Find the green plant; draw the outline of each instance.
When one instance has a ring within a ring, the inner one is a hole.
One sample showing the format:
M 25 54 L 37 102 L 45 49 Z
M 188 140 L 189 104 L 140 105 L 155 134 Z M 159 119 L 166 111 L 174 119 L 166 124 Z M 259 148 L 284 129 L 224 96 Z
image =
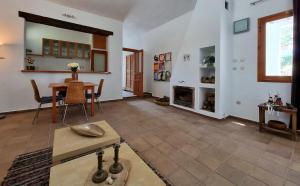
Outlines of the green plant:
M 204 64 L 208 67 L 214 67 L 215 61 L 215 57 L 213 56 L 206 56 L 205 58 L 204 56 L 203 63 Z

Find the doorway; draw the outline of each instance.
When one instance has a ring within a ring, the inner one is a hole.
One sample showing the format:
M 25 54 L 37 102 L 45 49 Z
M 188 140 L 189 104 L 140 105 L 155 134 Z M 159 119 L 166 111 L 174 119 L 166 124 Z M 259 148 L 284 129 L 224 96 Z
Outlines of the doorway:
M 123 48 L 122 75 L 122 84 L 123 90 L 122 94 L 123 98 L 127 98 L 134 97 L 138 96 L 139 97 L 143 96 L 143 50 L 139 50 L 126 48 Z

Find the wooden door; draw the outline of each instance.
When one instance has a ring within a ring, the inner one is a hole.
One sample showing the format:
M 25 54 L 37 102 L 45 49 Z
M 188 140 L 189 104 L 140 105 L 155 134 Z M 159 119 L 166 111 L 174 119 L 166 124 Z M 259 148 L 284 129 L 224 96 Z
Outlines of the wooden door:
M 126 83 L 125 90 L 130 91 L 131 91 L 135 94 L 133 95 L 142 96 L 143 96 L 143 51 L 135 51 L 134 54 L 126 56 Z
M 130 55 L 126 56 L 126 85 L 125 90 L 132 91 L 133 91 L 133 87 L 134 73 L 134 57 L 133 55 Z
M 135 65 L 134 78 L 133 93 L 138 96 L 143 96 L 144 92 L 143 94 L 143 51 L 138 51 L 140 52 L 135 52 L 134 56 L 135 60 Z

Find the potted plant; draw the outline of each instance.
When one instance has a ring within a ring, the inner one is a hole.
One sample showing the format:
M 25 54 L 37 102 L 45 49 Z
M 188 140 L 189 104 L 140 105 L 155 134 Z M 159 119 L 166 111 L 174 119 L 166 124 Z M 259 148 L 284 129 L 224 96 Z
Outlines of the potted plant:
M 205 58 L 204 56 L 203 63 L 203 64 L 207 66 L 208 67 L 213 68 L 215 63 L 215 57 L 213 56 L 206 56 Z

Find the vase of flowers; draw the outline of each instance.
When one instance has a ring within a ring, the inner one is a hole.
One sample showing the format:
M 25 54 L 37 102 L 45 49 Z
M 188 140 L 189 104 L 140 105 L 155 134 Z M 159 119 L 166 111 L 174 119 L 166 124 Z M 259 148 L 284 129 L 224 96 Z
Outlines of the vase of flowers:
M 78 80 L 78 71 L 80 68 L 79 64 L 77 63 L 69 63 L 68 66 L 71 70 L 72 72 L 72 80 Z

